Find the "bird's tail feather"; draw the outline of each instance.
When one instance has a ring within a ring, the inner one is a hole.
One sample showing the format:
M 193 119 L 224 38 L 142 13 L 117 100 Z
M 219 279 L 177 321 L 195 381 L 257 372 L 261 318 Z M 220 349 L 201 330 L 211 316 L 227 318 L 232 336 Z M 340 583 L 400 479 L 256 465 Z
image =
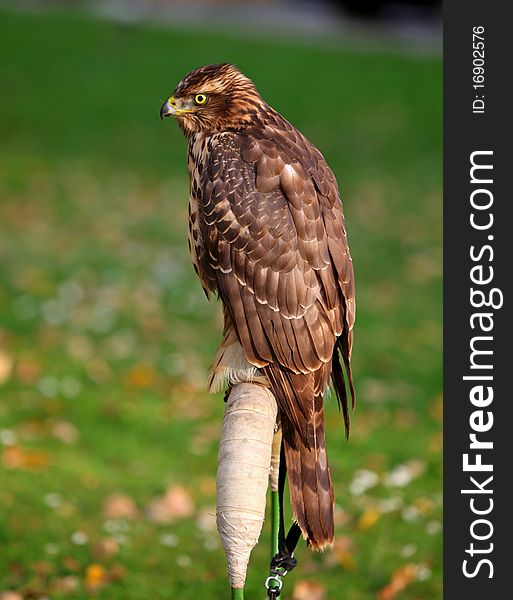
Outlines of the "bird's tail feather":
M 342 355 L 345 364 L 347 377 L 351 396 L 351 407 L 354 411 L 355 399 L 355 395 L 350 365 L 348 357 L 339 341 L 333 351 L 331 378 L 338 402 L 339 409 L 341 409 L 343 414 L 345 427 L 345 436 L 348 440 L 350 429 L 350 413 L 345 379 L 342 365 L 340 360 L 339 351 Z
M 321 551 L 333 544 L 334 534 L 334 523 L 333 514 L 334 498 L 329 468 L 327 461 L 323 419 L 323 398 L 319 396 L 314 399 L 315 409 L 311 419 L 307 425 L 307 434 L 309 441 L 309 448 L 304 442 L 293 426 L 286 418 L 282 420 L 284 449 L 289 481 L 290 497 L 295 518 L 304 536 L 312 549 Z

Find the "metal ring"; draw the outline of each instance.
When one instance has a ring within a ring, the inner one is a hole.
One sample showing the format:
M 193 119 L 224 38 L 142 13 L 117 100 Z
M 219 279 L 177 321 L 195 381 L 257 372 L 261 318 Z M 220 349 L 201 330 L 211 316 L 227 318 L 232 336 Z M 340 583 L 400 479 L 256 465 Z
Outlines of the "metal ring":
M 277 587 L 278 591 L 281 591 L 283 584 L 283 582 L 275 576 L 270 576 L 266 579 L 265 584 L 265 586 L 268 591 L 271 587 L 269 583 L 271 580 L 276 582 L 278 584 L 275 586 L 271 586 L 274 587 L 272 588 Z

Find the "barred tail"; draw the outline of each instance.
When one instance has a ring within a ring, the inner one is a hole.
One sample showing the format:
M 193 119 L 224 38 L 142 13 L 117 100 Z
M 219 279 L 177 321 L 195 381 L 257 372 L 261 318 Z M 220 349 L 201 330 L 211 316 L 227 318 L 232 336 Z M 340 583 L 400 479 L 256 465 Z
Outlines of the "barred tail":
M 287 419 L 282 417 L 283 438 L 291 501 L 295 518 L 304 536 L 308 541 L 312 549 L 321 551 L 333 543 L 334 535 L 334 521 L 333 514 L 334 498 L 329 468 L 327 461 L 323 417 L 323 398 L 319 396 L 314 399 L 315 411 L 307 425 L 307 435 L 310 447 L 307 447 L 301 437 Z

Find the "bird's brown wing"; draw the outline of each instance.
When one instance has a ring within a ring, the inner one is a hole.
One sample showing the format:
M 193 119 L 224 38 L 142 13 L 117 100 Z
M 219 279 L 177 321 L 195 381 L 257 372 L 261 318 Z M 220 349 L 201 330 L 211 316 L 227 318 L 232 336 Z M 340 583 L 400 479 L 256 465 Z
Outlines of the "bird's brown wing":
M 314 389 L 294 394 L 294 379 L 305 381 L 298 375 L 316 372 L 331 362 L 338 335 L 344 340 L 348 367 L 351 348 L 351 332 L 354 319 L 354 289 L 352 264 L 349 253 L 340 200 L 334 177 L 321 154 L 290 126 L 292 131 L 272 129 L 272 137 L 269 132 L 226 133 L 215 136 L 209 141 L 209 159 L 204 170 L 200 204 L 202 235 L 211 276 L 217 278 L 217 290 L 228 311 L 248 361 L 261 368 L 285 390 L 278 399 L 280 406 L 306 443 L 306 425 L 312 414 Z M 327 385 L 324 377 L 309 387 Z M 330 377 L 328 368 L 321 371 Z

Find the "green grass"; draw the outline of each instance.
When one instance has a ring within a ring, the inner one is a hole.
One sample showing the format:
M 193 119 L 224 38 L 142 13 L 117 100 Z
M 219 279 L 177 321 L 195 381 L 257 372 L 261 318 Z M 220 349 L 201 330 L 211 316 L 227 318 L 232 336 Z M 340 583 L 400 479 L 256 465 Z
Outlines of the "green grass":
M 223 410 L 223 399 L 205 394 L 206 373 L 220 335 L 219 306 L 207 304 L 189 262 L 186 240 L 187 198 L 185 142 L 174 123 L 158 120 L 160 104 L 184 73 L 203 63 L 233 61 L 254 79 L 263 96 L 319 146 L 336 173 L 343 195 L 357 279 L 358 314 L 353 361 L 359 399 L 349 443 L 344 442 L 342 422 L 332 398 L 327 401 L 327 436 L 337 501 L 337 551 L 315 556 L 302 546 L 298 551 L 299 567 L 287 577 L 285 599 L 301 579 L 317 580 L 326 588 L 327 598 L 429 600 L 441 597 L 441 473 L 440 420 L 441 370 L 441 59 L 413 58 L 389 51 L 364 53 L 208 34 L 98 22 L 68 14 L 0 14 L 0 251 L 0 424 L 3 453 L 0 465 L 0 590 L 18 590 L 25 598 L 188 599 L 226 597 L 225 561 L 214 531 L 198 525 L 198 517 L 213 511 L 217 438 Z M 153 523 L 146 511 L 152 500 L 172 485 L 184 486 L 195 504 L 192 516 L 167 524 Z M 262 598 L 268 560 L 268 524 L 253 555 L 247 582 L 247 598 Z M 140 511 L 132 521 L 106 519 L 102 507 L 106 497 L 120 491 L 133 498 Z M 377 483 L 359 495 L 351 484 L 363 468 Z M 97 563 L 110 580 L 97 590 L 86 588 Z M 387 476 L 399 466 L 414 479 L 396 488 Z M 120 547 L 107 556 L 95 549 L 99 541 L 115 536 Z M 76 531 L 87 533 L 87 543 L 77 545 Z

